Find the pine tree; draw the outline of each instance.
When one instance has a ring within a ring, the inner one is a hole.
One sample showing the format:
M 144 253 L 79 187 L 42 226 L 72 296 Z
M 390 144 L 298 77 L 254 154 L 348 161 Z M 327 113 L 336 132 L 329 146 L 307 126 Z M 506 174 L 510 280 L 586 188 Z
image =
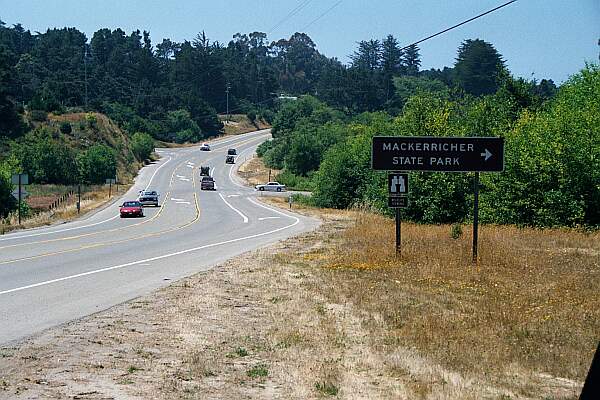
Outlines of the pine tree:
M 403 57 L 404 66 L 407 74 L 414 76 L 418 74 L 421 63 L 418 45 L 410 45 L 405 51 Z
M 491 44 L 480 39 L 473 40 L 469 39 L 462 43 L 458 50 L 458 55 L 454 66 L 456 83 L 468 93 L 477 96 L 488 94 L 495 93 L 500 84 L 499 78 L 501 73 L 505 68 L 501 55 L 497 51 Z

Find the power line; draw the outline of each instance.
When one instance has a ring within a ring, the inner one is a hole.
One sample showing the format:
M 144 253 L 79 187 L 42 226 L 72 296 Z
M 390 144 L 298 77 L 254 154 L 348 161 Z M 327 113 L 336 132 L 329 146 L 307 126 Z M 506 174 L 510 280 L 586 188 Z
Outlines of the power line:
M 302 0 L 301 3 L 292 10 L 278 22 L 271 28 L 267 31 L 267 34 L 271 33 L 280 26 L 286 21 L 290 18 L 297 14 L 299 12 L 311 2 L 313 0 Z
M 477 19 L 493 12 L 509 5 L 517 1 L 518 0 L 511 0 L 501 5 L 487 11 L 476 16 L 461 22 L 455 25 L 436 33 L 419 40 L 411 44 L 400 49 L 401 51 L 405 50 L 410 47 L 440 35 L 454 29 L 467 23 Z
M 328 9 L 301 29 L 301 31 L 305 31 L 307 28 L 311 26 L 322 18 L 343 2 L 343 0 L 339 0 Z

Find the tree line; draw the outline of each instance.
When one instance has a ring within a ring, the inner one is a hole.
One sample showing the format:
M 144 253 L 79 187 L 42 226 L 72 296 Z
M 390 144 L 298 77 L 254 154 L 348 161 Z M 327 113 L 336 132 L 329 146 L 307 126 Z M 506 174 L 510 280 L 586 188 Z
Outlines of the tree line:
M 557 89 L 550 80 L 535 81 L 512 77 L 499 53 L 489 43 L 479 40 L 467 40 L 458 48 L 455 66 L 441 70 L 419 72 L 415 75 L 393 75 L 390 102 L 400 106 L 373 112 L 349 114 L 310 95 L 284 104 L 273 121 L 273 140 L 260 145 L 258 153 L 269 167 L 284 170 L 278 179 L 292 187 L 313 191 L 312 199 L 304 200 L 323 207 L 345 208 L 355 205 L 365 205 L 380 212 L 390 214 L 387 204 L 386 174 L 370 169 L 372 136 L 496 136 L 505 138 L 505 172 L 481 174 L 480 215 L 483 222 L 535 226 L 600 226 L 600 129 L 600 114 L 597 107 L 600 102 L 600 67 L 591 63 Z M 411 189 L 409 207 L 403 211 L 404 218 L 424 223 L 445 223 L 468 222 L 473 218 L 473 174 L 416 172 L 410 174 Z
M 226 88 L 230 88 L 229 96 L 231 109 L 244 113 L 248 112 L 260 115 L 263 110 L 273 107 L 273 100 L 280 92 L 292 95 L 312 94 L 332 105 L 350 112 L 372 111 L 383 107 L 390 97 L 393 75 L 417 75 L 420 65 L 419 48 L 413 45 L 402 51 L 398 39 L 391 35 L 382 40 L 360 41 L 348 65 L 320 53 L 312 39 L 304 33 L 296 33 L 288 38 L 270 41 L 264 32 L 236 33 L 228 43 L 213 41 L 202 31 L 193 39 L 178 43 L 166 38 L 153 45 L 149 32 L 100 29 L 88 40 L 85 34 L 75 28 L 49 29 L 45 32 L 33 34 L 19 24 L 9 27 L 0 20 L 0 112 L 4 118 L 0 127 L 0 136 L 15 137 L 22 133 L 17 114 L 25 109 L 59 113 L 70 107 L 83 107 L 87 110 L 128 115 L 128 122 L 136 125 L 159 139 L 175 141 L 177 132 L 172 132 L 168 123 L 170 112 L 185 110 L 194 124 L 192 137 L 196 139 L 216 134 L 223 127 L 215 115 L 226 111 Z

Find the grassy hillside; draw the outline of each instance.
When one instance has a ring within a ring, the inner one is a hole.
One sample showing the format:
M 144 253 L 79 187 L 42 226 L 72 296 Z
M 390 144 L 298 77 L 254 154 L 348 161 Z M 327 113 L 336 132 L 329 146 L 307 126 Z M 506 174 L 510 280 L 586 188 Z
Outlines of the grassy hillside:
M 228 122 L 227 119 L 227 115 L 220 115 L 218 116 L 220 120 L 224 125 L 223 130 L 225 134 L 240 134 L 254 131 L 256 130 L 270 128 L 270 124 L 263 119 L 258 117 L 254 120 L 250 120 L 245 114 L 231 114 Z
M 76 151 L 82 151 L 95 144 L 103 144 L 112 148 L 115 152 L 117 163 L 117 174 L 119 181 L 125 183 L 130 182 L 137 172 L 141 165 L 135 158 L 129 147 L 129 137 L 110 119 L 106 115 L 98 113 L 70 113 L 59 115 L 49 114 L 47 120 L 42 122 L 32 122 L 33 127 L 46 126 L 50 128 L 59 135 Z M 61 132 L 61 125 L 66 122 L 70 124 L 72 131 L 68 133 Z
M 60 163 L 61 153 L 56 153 L 56 148 L 63 149 L 74 157 L 88 153 L 88 149 L 97 148 L 99 144 L 108 147 L 107 152 L 113 152 L 118 182 L 126 187 L 130 184 L 143 164 L 132 153 L 132 139 L 113 121 L 104 114 L 96 113 L 69 113 L 57 115 L 34 111 L 33 113 L 27 112 L 23 117 L 29 132 L 13 142 L 6 140 L 0 140 L 0 168 L 3 164 L 5 178 L 20 169 L 30 175 L 30 184 L 26 189 L 30 196 L 26 198 L 23 210 L 23 226 L 30 227 L 48 224 L 58 220 L 64 220 L 77 216 L 77 180 L 53 182 L 43 181 L 35 181 L 35 171 L 25 163 L 38 158 L 46 160 L 44 167 L 71 171 L 76 174 L 77 163 Z M 81 189 L 82 193 L 81 212 L 86 212 L 110 200 L 108 186 L 103 184 L 105 179 L 92 185 L 84 179 Z M 0 232 L 8 231 L 17 228 L 16 203 L 10 212 L 0 219 Z M 46 143 L 45 147 L 31 155 L 26 151 L 41 142 Z M 92 163 L 90 168 L 95 169 L 99 168 L 99 164 Z M 112 196 L 117 194 L 114 186 L 110 192 Z M 42 149 L 54 149 L 51 153 Z

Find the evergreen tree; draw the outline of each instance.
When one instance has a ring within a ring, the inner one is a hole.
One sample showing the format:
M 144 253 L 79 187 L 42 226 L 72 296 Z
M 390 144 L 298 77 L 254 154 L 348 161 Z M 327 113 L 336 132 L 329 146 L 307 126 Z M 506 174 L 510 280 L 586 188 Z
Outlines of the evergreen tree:
M 386 93 L 386 99 L 389 100 L 393 93 L 393 84 L 392 80 L 394 75 L 399 75 L 402 71 L 402 60 L 403 52 L 400 48 L 397 39 L 392 35 L 388 35 L 382 43 L 381 50 L 381 68 L 383 75 L 383 80 Z
M 406 74 L 414 76 L 418 74 L 421 63 L 419 49 L 417 45 L 411 45 L 405 49 L 403 56 L 403 63 L 405 68 Z
M 372 39 L 368 41 L 360 41 L 358 44 L 358 49 L 350 57 L 352 61 L 352 67 L 355 68 L 362 69 L 370 71 L 374 71 L 380 68 L 382 49 L 380 41 Z
M 458 50 L 458 55 L 454 67 L 454 71 L 456 83 L 468 93 L 477 96 L 495 93 L 500 84 L 500 75 L 505 68 L 501 55 L 497 51 L 491 44 L 480 39 L 473 40 L 469 39 L 462 43 Z

